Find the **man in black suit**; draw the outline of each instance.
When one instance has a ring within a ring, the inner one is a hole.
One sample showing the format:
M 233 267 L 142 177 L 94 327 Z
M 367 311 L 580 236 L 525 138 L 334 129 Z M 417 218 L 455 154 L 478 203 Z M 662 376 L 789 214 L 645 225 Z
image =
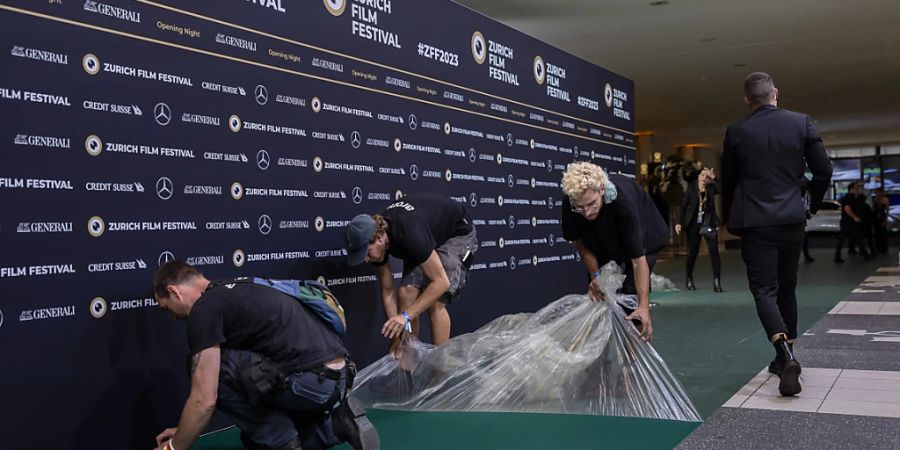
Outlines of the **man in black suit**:
M 807 165 L 813 176 L 808 186 L 811 212 L 817 212 L 830 181 L 832 169 L 821 138 L 807 115 L 777 108 L 778 91 L 768 73 L 755 72 L 744 80 L 745 102 L 752 111 L 750 115 L 727 128 L 722 161 L 723 215 L 729 231 L 741 237 L 741 253 L 747 269 L 749 285 L 755 300 L 758 314 L 766 333 L 776 350 L 776 357 L 769 367 L 770 372 L 780 377 L 779 392 L 786 397 L 801 392 L 799 380 L 801 368 L 792 353 L 793 341 L 797 336 L 796 280 L 806 218 L 804 201 L 801 195 L 801 185 Z

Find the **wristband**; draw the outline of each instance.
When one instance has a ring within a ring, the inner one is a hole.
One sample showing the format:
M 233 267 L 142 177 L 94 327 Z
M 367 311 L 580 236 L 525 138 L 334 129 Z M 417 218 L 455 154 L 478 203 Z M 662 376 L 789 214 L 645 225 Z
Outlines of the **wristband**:
M 406 323 L 404 327 L 405 330 L 410 333 L 412 332 L 411 323 L 411 319 L 407 312 L 403 310 L 402 315 L 406 320 Z
M 601 272 L 599 271 L 595 271 L 591 273 L 591 278 L 592 280 L 600 276 L 601 274 Z
M 173 439 L 171 439 L 163 446 L 163 450 L 175 450 L 175 447 L 173 443 Z

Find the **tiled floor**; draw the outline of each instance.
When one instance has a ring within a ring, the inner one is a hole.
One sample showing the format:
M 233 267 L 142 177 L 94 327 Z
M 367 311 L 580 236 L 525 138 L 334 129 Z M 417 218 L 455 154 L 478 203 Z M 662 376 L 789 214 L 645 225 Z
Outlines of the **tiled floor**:
M 801 380 L 803 391 L 795 397 L 781 397 L 778 392 L 778 378 L 768 373 L 765 369 L 752 379 L 727 402 L 722 406 L 726 407 L 808 412 L 900 418 L 900 372 L 844 369 L 804 368 Z
M 900 286 L 900 275 L 873 275 L 875 276 L 870 276 L 863 281 L 860 286 L 863 288 L 887 288 Z
M 830 314 L 858 315 L 900 315 L 900 303 L 896 302 L 886 302 L 846 301 L 841 301 L 827 313 Z

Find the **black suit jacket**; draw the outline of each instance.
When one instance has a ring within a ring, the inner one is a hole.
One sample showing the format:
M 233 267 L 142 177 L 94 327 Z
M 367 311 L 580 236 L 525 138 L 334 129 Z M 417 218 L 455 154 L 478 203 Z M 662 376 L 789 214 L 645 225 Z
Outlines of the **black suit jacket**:
M 724 143 L 722 182 L 723 217 L 729 230 L 738 235 L 742 229 L 765 226 L 796 224 L 806 221 L 805 203 L 801 195 L 801 185 L 806 166 L 810 167 L 813 177 L 809 183 L 810 209 L 814 214 L 818 209 L 831 180 L 832 167 L 821 138 L 806 115 L 767 105 L 758 108 L 745 118 L 727 127 Z
M 700 202 L 699 182 L 695 181 L 690 183 L 677 212 L 676 222 L 680 224 L 686 229 L 696 223 L 698 210 Z M 704 211 L 704 215 L 712 214 L 711 226 L 718 226 L 719 222 L 715 204 L 715 197 L 718 193 L 718 187 L 715 181 L 709 181 L 706 186 L 707 204 Z

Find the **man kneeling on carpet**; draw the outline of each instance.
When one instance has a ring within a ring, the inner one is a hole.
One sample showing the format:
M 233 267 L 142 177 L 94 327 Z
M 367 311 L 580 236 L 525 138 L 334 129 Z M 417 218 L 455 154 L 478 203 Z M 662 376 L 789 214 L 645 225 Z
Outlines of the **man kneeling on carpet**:
M 339 336 L 345 330 L 339 321 L 329 321 L 328 310 L 311 303 L 305 294 L 318 293 L 325 299 L 326 287 L 307 282 L 268 280 L 257 278 L 243 278 L 212 282 L 193 267 L 181 261 L 171 261 L 158 268 L 153 281 L 154 296 L 162 309 L 168 311 L 177 319 L 187 320 L 191 362 L 190 366 L 191 388 L 177 428 L 166 429 L 156 437 L 157 450 L 188 449 L 207 425 L 214 411 L 218 409 L 241 429 L 241 439 L 249 449 L 323 449 L 348 441 L 356 449 L 379 449 L 379 440 L 361 405 L 348 397 L 356 370 Z

